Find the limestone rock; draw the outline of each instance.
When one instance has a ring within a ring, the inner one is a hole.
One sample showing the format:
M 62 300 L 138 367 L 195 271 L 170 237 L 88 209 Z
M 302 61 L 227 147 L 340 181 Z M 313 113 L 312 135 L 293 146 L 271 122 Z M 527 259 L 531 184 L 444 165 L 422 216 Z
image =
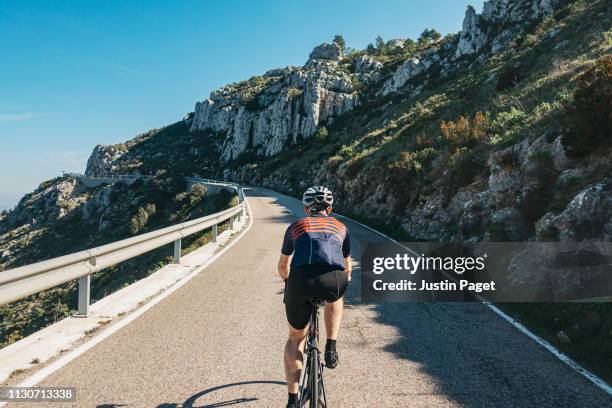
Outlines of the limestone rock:
M 367 55 L 363 55 L 358 58 L 354 61 L 355 67 L 355 73 L 363 73 L 380 70 L 383 66 L 383 64 L 372 57 Z
M 481 22 L 481 18 L 472 6 L 468 6 L 461 29 L 459 40 L 455 54 L 455 58 L 459 58 L 463 56 L 475 53 L 481 50 L 486 43 L 488 39 L 486 35 L 480 27 Z
M 88 160 L 85 175 L 89 176 L 104 175 L 111 174 L 114 168 L 114 162 L 119 159 L 122 155 L 126 153 L 126 149 L 121 145 L 96 145 Z
M 314 48 L 310 55 L 307 63 L 316 60 L 321 60 L 340 61 L 342 58 L 342 52 L 339 46 L 334 42 L 330 43 L 324 43 Z
M 605 227 L 612 218 L 612 183 L 607 179 L 585 189 L 577 194 L 562 212 L 557 215 L 550 213 L 545 214 L 536 224 L 536 238 L 543 240 L 554 238 L 564 241 L 573 241 L 587 239 L 598 239 L 607 234 Z
M 385 82 L 381 91 L 382 95 L 387 95 L 393 92 L 395 92 L 406 84 L 409 80 L 423 71 L 423 65 L 419 65 L 420 61 L 417 57 L 412 57 L 403 63 L 395 72 L 392 78 Z
M 250 102 L 244 103 L 244 91 L 235 86 L 227 86 L 211 93 L 210 98 L 196 104 L 191 131 L 200 130 L 208 130 L 225 135 L 221 148 L 221 160 L 226 161 L 237 158 L 241 154 L 250 150 L 261 156 L 269 156 L 279 153 L 289 144 L 311 136 L 316 132 L 318 126 L 328 124 L 337 116 L 352 110 L 358 104 L 358 95 L 354 89 L 350 74 L 338 68 L 337 64 L 322 60 L 316 60 L 309 69 L 294 70 L 287 75 L 274 80 L 250 98 Z

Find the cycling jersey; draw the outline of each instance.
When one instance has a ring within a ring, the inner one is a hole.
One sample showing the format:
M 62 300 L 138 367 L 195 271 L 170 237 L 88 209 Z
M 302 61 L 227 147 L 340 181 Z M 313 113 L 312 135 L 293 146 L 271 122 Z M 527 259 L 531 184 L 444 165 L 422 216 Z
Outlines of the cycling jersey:
M 350 237 L 346 226 L 335 218 L 322 214 L 317 214 L 296 220 L 286 230 L 281 251 L 286 256 L 293 254 L 291 265 L 291 270 L 302 269 L 333 270 L 344 270 L 344 259 L 350 255 Z

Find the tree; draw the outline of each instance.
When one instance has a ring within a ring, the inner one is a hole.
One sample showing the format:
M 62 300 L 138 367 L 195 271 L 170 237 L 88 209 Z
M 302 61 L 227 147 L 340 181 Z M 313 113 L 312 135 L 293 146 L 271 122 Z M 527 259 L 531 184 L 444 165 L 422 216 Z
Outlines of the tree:
M 345 53 L 346 48 L 346 44 L 344 39 L 342 35 L 338 34 L 334 36 L 333 42 L 337 44 L 342 52 L 343 53 Z
M 149 204 L 145 207 L 139 207 L 136 214 L 131 218 L 130 223 L 130 231 L 132 234 L 136 234 L 144 228 L 148 222 L 150 217 L 156 212 L 156 208 L 155 204 Z
M 412 53 L 417 50 L 417 45 L 415 41 L 413 39 L 409 38 L 406 38 L 403 45 L 403 49 L 405 52 Z
M 376 50 L 375 46 L 371 43 L 370 42 L 366 48 L 366 53 L 369 55 L 373 55 L 375 54 Z
M 418 44 L 421 45 L 425 45 L 438 40 L 442 37 L 442 35 L 434 29 L 425 29 L 421 34 L 419 38 L 418 39 Z
M 378 35 L 375 40 L 376 48 L 379 52 L 380 53 L 382 53 L 383 52 L 386 45 L 384 40 L 381 35 Z

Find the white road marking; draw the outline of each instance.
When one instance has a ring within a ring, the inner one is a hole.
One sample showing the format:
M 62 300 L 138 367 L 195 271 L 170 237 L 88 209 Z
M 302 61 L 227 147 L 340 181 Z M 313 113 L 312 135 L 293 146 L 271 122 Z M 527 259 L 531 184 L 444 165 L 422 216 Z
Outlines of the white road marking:
M 612 396 L 612 387 L 602 379 L 579 364 L 545 340 L 532 332 L 523 325 L 493 304 L 485 300 L 479 299 L 483 304 L 492 311 L 513 326 L 522 333 L 544 348 L 565 364 L 582 375 L 588 380 L 608 394 Z M 351 218 L 339 214 L 335 214 L 341 217 L 357 224 L 369 230 L 378 234 L 404 248 L 405 249 L 414 253 L 411 249 L 406 247 L 389 236 Z

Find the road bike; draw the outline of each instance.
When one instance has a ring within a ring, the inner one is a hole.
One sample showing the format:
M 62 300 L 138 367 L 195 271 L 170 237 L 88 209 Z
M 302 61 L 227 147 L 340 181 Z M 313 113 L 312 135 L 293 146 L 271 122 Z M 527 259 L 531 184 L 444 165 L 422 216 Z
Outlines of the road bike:
M 312 299 L 313 306 L 310 319 L 309 328 L 304 350 L 304 354 L 303 367 L 300 380 L 299 395 L 299 407 L 316 408 L 327 408 L 327 404 L 323 380 L 323 365 L 321 361 L 319 346 L 319 326 L 318 322 L 319 312 L 319 307 L 324 305 L 325 301 L 321 299 Z

